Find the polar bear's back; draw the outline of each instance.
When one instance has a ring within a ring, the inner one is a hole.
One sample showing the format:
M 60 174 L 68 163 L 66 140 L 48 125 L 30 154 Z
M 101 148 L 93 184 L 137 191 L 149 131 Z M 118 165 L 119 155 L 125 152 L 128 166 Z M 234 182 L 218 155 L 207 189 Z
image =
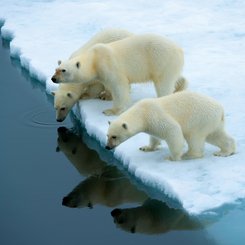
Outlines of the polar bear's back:
M 179 73 L 183 66 L 184 61 L 184 57 L 182 49 L 176 44 L 172 41 L 164 37 L 158 35 L 150 34 L 145 34 L 141 35 L 134 35 L 118 41 L 107 44 L 110 47 L 115 51 L 114 54 L 117 58 L 120 64 L 125 66 L 123 69 L 127 71 L 130 79 L 130 73 L 133 80 L 137 79 L 134 74 L 146 74 L 147 79 L 154 80 L 158 80 L 163 75 L 163 71 L 165 71 L 165 76 L 167 71 L 171 72 L 173 69 L 176 73 Z M 140 71 L 139 68 L 139 63 L 140 65 Z
M 69 57 L 72 58 L 78 55 L 79 55 L 84 51 L 90 48 L 94 45 L 98 43 L 108 43 L 123 39 L 125 38 L 133 35 L 134 34 L 126 30 L 118 29 L 106 29 L 99 32 L 94 36 L 86 43 L 80 48 L 73 53 L 71 53 L 73 54 Z
M 139 111 L 140 108 L 144 108 L 145 117 L 151 120 L 155 117 L 162 117 L 161 121 L 164 121 L 166 116 L 171 117 L 180 124 L 184 135 L 189 135 L 197 134 L 201 135 L 206 136 L 215 130 L 219 127 L 223 127 L 224 121 L 224 114 L 223 107 L 215 100 L 207 96 L 198 93 L 187 91 L 183 91 L 166 96 L 158 98 L 152 99 L 147 99 L 143 100 L 136 104 L 135 109 Z
M 223 124 L 224 120 L 224 113 L 222 105 L 212 98 L 198 93 L 187 91 L 177 93 L 159 99 L 159 104 L 160 102 L 162 108 L 174 118 L 181 126 L 184 134 L 192 133 L 196 131 L 197 133 L 201 134 L 202 131 L 205 134 L 211 130 L 215 129 Z

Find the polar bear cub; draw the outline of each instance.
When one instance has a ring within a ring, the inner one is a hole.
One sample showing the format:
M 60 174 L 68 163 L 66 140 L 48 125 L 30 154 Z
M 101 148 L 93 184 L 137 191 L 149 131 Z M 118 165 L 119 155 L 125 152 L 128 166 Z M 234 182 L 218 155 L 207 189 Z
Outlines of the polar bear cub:
M 152 151 L 157 150 L 161 140 L 165 140 L 170 150 L 170 155 L 169 159 L 174 161 L 184 159 L 200 158 L 203 157 L 204 144 L 207 142 L 220 148 L 219 152 L 213 154 L 217 156 L 228 156 L 235 153 L 236 149 L 234 139 L 227 134 L 224 129 L 224 112 L 222 106 L 212 98 L 197 93 L 185 91 L 159 98 L 151 99 L 145 99 L 137 103 L 111 123 L 108 130 L 108 140 L 106 148 L 111 149 L 117 146 L 129 138 L 140 132 L 144 132 L 150 134 L 150 145 L 141 147 L 140 150 L 145 151 Z M 188 150 L 183 156 L 184 138 L 188 145 Z
M 146 82 L 150 80 L 153 81 L 158 96 L 162 96 L 170 94 L 174 92 L 177 81 L 180 79 L 184 63 L 184 57 L 182 49 L 173 42 L 161 36 L 150 34 L 134 35 L 127 38 L 107 44 L 97 44 L 71 59 L 61 63 L 58 69 L 64 71 L 61 77 L 52 82 L 59 83 L 65 83 L 78 82 L 85 83 L 97 79 L 111 92 L 113 101 L 113 108 L 103 111 L 107 115 L 119 114 L 129 106 L 130 102 L 130 83 Z
M 60 122 L 64 121 L 69 112 L 75 104 L 77 102 L 81 99 L 94 99 L 96 98 L 104 100 L 111 100 L 111 94 L 106 90 L 102 84 L 96 81 L 95 81 L 88 84 L 81 84 L 83 83 L 77 84 L 72 83 L 70 84 L 60 84 L 58 90 L 51 93 L 54 95 L 54 107 L 56 111 L 56 119 L 59 123 Z

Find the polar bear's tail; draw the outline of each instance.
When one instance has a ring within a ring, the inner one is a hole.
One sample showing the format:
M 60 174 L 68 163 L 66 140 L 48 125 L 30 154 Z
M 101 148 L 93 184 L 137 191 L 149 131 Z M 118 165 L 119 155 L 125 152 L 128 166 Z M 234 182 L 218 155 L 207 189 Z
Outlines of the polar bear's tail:
M 185 90 L 188 86 L 188 82 L 185 78 L 181 76 L 176 82 L 175 87 L 174 93 L 177 92 L 179 92 Z

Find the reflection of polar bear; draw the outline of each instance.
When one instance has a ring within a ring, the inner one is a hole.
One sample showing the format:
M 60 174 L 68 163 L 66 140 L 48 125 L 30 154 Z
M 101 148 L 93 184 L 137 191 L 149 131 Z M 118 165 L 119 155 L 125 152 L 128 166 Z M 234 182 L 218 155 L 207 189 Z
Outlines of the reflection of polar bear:
M 74 104 L 80 99 L 84 99 L 99 98 L 105 100 L 111 100 L 111 95 L 98 80 L 93 80 L 95 81 L 85 84 L 64 84 L 59 87 L 57 91 L 52 93 L 55 97 L 55 101 L 56 117 L 57 121 L 63 121 Z M 84 45 L 73 53 L 70 57 L 70 59 L 75 57 L 79 55 L 87 49 L 98 43 L 107 43 L 123 39 L 132 35 L 134 35 L 126 30 L 114 29 L 107 29 L 98 33 L 94 36 Z M 53 81 L 61 79 L 65 69 L 56 69 L 56 71 L 52 78 Z M 61 61 L 58 61 L 58 64 L 61 64 Z
M 93 174 L 100 174 L 104 171 L 103 169 L 105 168 L 106 164 L 105 162 L 101 161 L 96 151 L 89 149 L 79 136 L 76 135 L 66 128 L 64 127 L 59 127 L 58 130 L 58 137 L 57 141 L 58 145 L 57 147 L 57 151 L 61 151 L 65 154 L 68 159 L 75 167 L 79 172 L 82 175 L 87 176 Z
M 181 210 L 170 208 L 164 203 L 158 200 L 148 199 L 142 206 L 133 208 L 119 209 L 115 209 L 110 213 L 114 219 L 114 223 L 119 227 L 125 231 L 135 233 L 135 232 L 140 233 L 153 234 L 164 233 L 173 230 L 190 230 L 197 229 L 201 228 L 201 224 L 198 221 L 191 218 L 183 211 Z
M 137 82 L 145 82 L 153 80 L 156 90 L 158 96 L 163 96 L 174 92 L 176 85 L 180 80 L 182 84 L 186 84 L 186 80 L 181 77 L 182 70 L 184 62 L 183 50 L 170 40 L 160 36 L 149 34 L 144 35 L 134 35 L 124 39 L 110 43 L 104 44 L 97 44 L 78 55 L 66 61 L 61 63 L 57 70 L 63 75 L 52 80 L 56 83 L 68 83 L 77 82 L 86 83 L 97 79 L 111 92 L 113 100 L 113 108 L 103 112 L 107 115 L 118 114 L 127 108 L 130 102 L 130 98 L 129 94 L 130 88 L 129 84 Z
M 80 183 L 77 187 L 63 199 L 63 205 L 74 208 L 77 207 L 88 207 L 92 208 L 96 204 L 100 204 L 112 207 L 125 203 L 141 203 L 148 198 L 147 197 L 146 194 L 142 191 L 137 190 L 135 186 L 131 184 L 129 180 L 115 167 L 111 166 L 107 166 L 107 167 L 103 169 L 103 173 L 99 175 L 94 175 L 89 177 L 85 180 Z
M 168 145 L 171 155 L 170 160 L 181 160 L 184 143 L 184 139 L 187 141 L 189 149 L 183 158 L 199 158 L 203 156 L 203 150 L 205 141 L 222 149 L 214 154 L 217 156 L 228 156 L 235 153 L 235 141 L 224 131 L 224 112 L 222 106 L 212 98 L 192 92 L 184 91 L 160 98 L 143 100 L 137 103 L 121 115 L 109 126 L 108 135 L 108 139 L 107 150 L 115 147 L 137 133 L 141 132 L 145 132 L 151 135 L 149 146 L 139 148 L 144 151 L 152 151 L 156 150 L 160 143 L 160 139 L 165 140 Z

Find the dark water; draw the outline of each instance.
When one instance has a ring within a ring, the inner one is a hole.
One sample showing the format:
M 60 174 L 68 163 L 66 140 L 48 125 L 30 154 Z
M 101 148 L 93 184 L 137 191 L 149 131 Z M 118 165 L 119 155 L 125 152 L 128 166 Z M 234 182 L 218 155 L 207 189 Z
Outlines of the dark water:
M 3 42 L 0 48 L 0 66 L 1 100 L 2 110 L 0 123 L 1 127 L 0 181 L 0 244 L 4 245 L 75 244 L 194 244 L 243 244 L 243 222 L 244 210 L 236 209 L 229 212 L 214 222 L 208 222 L 190 217 L 181 210 L 169 208 L 165 203 L 152 199 L 143 190 L 139 190 L 126 175 L 116 167 L 103 162 L 97 152 L 88 148 L 86 143 L 92 141 L 77 122 L 68 117 L 63 125 L 55 121 L 55 114 L 52 104 L 52 99 L 45 94 L 45 87 L 36 81 L 31 80 L 27 72 L 21 69 L 18 62 L 9 58 L 8 42 Z M 226 232 L 230 228 L 230 233 Z

